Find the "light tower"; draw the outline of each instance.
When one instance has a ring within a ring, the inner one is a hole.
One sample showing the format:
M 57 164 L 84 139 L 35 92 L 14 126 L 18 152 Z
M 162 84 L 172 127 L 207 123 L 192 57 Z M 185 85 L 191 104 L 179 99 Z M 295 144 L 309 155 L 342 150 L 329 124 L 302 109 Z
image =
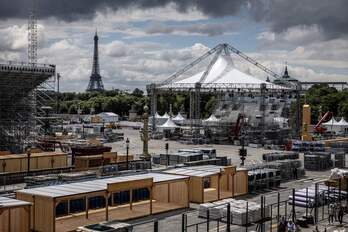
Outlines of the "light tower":
M 93 61 L 92 72 L 91 74 L 89 83 L 86 91 L 93 92 L 93 91 L 100 92 L 104 91 L 104 88 L 101 75 L 100 74 L 99 58 L 98 51 L 98 36 L 96 31 L 94 38 L 94 50 Z

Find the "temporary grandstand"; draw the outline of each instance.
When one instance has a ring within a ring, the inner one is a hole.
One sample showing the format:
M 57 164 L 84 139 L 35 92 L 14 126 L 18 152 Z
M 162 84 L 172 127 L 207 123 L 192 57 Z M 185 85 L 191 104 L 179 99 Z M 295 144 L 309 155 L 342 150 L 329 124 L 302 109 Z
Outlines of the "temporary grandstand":
M 21 152 L 27 146 L 33 143 L 37 134 L 37 120 L 40 120 L 41 109 L 37 107 L 43 104 L 47 93 L 47 87 L 42 84 L 47 85 L 46 81 L 55 75 L 55 65 L 39 64 L 29 64 L 23 63 L 9 62 L 7 63 L 0 64 L 0 146 L 0 150 L 7 150 L 13 152 Z

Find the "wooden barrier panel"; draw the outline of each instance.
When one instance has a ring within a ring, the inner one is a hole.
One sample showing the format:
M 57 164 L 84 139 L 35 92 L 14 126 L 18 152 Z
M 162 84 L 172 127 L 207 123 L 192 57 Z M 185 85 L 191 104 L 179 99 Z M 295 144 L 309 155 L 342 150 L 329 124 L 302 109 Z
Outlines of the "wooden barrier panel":
M 169 186 L 169 202 L 171 202 L 176 203 L 180 205 L 187 206 L 189 201 L 188 196 L 188 190 L 189 192 L 188 186 L 186 181 L 182 181 L 180 182 L 170 183 Z
M 196 203 L 203 203 L 203 197 L 204 193 L 203 184 L 203 178 L 199 177 L 190 177 L 190 201 Z
M 226 166 L 228 167 L 224 167 L 223 174 L 230 175 L 234 175 L 236 172 L 236 167 L 234 166 Z
M 34 170 L 49 169 L 54 168 L 67 167 L 67 154 L 63 153 L 47 152 L 40 153 L 35 153 L 31 154 L 30 159 L 30 170 Z M 26 172 L 28 168 L 28 156 L 25 154 L 13 154 L 9 155 L 4 155 L 0 156 L 0 172 Z
M 234 176 L 234 196 L 238 196 L 247 194 L 248 192 L 248 170 L 242 169 L 238 170 Z
M 30 202 L 22 201 L 15 199 L 8 198 L 4 197 L 0 197 L 0 205 L 1 203 L 0 212 L 0 231 L 3 232 L 14 232 L 18 231 L 22 232 L 29 232 L 30 230 L 30 209 L 31 205 Z
M 170 185 L 171 184 L 165 183 L 161 184 L 155 184 L 153 188 L 153 199 L 157 201 L 164 202 L 168 203 L 170 198 L 170 194 L 172 189 Z
M 34 221 L 35 225 L 35 230 L 45 232 L 54 232 L 55 228 L 55 208 L 54 199 L 40 196 L 36 195 L 35 197 L 34 210 L 35 217 Z

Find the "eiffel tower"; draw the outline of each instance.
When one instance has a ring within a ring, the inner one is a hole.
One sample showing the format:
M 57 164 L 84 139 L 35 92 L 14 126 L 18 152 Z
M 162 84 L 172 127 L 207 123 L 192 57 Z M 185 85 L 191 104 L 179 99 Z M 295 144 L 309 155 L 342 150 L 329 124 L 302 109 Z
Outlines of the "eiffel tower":
M 101 75 L 100 74 L 100 70 L 98 52 L 98 36 L 96 31 L 94 38 L 94 48 L 93 63 L 92 72 L 91 74 L 89 83 L 86 91 L 92 92 L 92 91 L 96 92 L 100 92 L 104 91 L 104 88 Z

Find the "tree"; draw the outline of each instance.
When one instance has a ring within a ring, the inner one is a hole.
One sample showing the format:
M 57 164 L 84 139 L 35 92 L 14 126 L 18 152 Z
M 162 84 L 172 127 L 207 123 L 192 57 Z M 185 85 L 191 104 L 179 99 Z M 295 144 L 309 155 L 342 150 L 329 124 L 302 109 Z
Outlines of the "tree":
M 132 93 L 132 95 L 138 97 L 142 97 L 144 93 L 143 91 L 137 88 L 135 88 Z

